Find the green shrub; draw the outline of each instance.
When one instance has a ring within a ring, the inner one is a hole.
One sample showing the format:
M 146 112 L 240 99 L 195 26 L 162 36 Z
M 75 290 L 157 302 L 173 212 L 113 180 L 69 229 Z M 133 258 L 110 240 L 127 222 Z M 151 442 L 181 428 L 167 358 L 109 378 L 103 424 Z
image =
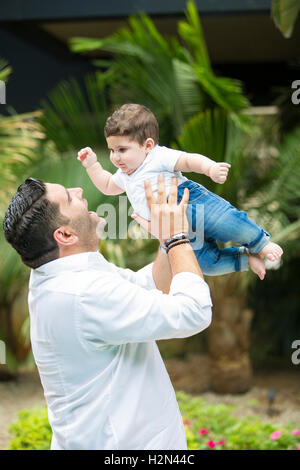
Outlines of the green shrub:
M 235 407 L 221 404 L 213 405 L 206 402 L 200 397 L 194 397 L 182 392 L 177 392 L 177 398 L 184 423 L 189 450 L 215 449 L 236 450 L 280 450 L 300 448 L 300 431 L 295 430 L 296 426 L 291 424 L 283 426 L 267 423 L 254 416 L 241 418 L 234 415 Z M 51 429 L 49 425 L 46 408 L 36 408 L 21 411 L 16 422 L 12 424 L 10 430 L 13 435 L 9 450 L 25 449 L 30 450 L 46 450 L 50 448 L 51 436 Z
M 177 397 L 181 413 L 183 417 L 189 449 L 201 449 L 248 450 L 275 450 L 300 449 L 300 431 L 295 429 L 295 424 L 291 423 L 285 426 L 267 423 L 262 421 L 257 416 L 238 417 L 234 415 L 236 407 L 220 404 L 215 405 L 207 404 L 201 397 L 192 397 L 182 392 L 177 392 Z
M 52 435 L 50 426 L 48 422 L 47 410 L 46 407 L 40 408 L 36 407 L 31 410 L 23 410 L 18 413 L 18 420 L 11 425 L 10 431 L 14 436 L 10 443 L 9 450 L 46 450 L 50 449 L 51 439 Z

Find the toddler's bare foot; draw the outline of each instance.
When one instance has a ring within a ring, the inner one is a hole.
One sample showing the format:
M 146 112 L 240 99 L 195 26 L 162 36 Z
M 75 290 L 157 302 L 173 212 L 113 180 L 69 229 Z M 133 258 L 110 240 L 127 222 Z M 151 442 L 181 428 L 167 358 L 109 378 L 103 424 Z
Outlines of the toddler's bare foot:
M 283 251 L 281 247 L 277 244 L 272 242 L 268 242 L 265 246 L 259 253 L 260 255 L 265 257 L 266 258 L 271 261 L 275 261 L 279 259 L 283 253 Z
M 250 269 L 256 274 L 258 275 L 261 280 L 263 280 L 265 276 L 266 272 L 265 264 L 263 260 L 261 258 L 259 254 L 249 254 L 248 261 Z

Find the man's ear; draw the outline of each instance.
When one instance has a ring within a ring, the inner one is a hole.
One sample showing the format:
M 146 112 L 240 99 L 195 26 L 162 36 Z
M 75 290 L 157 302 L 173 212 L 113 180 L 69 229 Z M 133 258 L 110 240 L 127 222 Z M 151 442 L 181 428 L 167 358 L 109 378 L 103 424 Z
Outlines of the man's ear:
M 155 146 L 155 142 L 154 141 L 152 138 L 147 138 L 145 142 L 146 153 L 148 154 L 153 148 Z
M 75 231 L 68 226 L 62 226 L 58 228 L 53 232 L 53 236 L 58 245 L 67 247 L 76 244 L 78 241 L 78 236 Z

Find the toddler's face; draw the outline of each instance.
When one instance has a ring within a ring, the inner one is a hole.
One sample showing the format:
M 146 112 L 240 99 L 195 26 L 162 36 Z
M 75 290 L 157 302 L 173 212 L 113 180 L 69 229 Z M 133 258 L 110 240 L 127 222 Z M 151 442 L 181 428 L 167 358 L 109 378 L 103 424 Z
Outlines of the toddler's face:
M 133 173 L 143 162 L 145 159 L 149 150 L 146 141 L 144 145 L 140 145 L 138 142 L 131 140 L 127 137 L 121 136 L 110 136 L 106 138 L 108 148 L 110 151 L 110 159 L 117 168 L 121 168 L 122 172 L 129 174 Z

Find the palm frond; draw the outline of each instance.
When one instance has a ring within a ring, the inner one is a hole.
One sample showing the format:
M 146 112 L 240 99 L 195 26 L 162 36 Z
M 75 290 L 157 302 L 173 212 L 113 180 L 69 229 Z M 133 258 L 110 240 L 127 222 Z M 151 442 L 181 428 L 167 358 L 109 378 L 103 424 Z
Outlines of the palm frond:
M 187 16 L 190 23 L 181 23 L 180 28 L 187 33 L 182 35 L 187 39 L 192 30 L 194 48 L 191 53 L 179 43 L 176 38 L 166 39 L 159 33 L 151 19 L 144 14 L 129 19 L 129 28 L 124 28 L 105 39 L 89 41 L 76 38 L 71 41 L 71 48 L 76 51 L 91 50 L 93 44 L 95 49 L 108 51 L 114 54 L 113 67 L 116 82 L 112 84 L 113 103 L 120 104 L 130 101 L 142 103 L 151 108 L 157 116 L 162 128 L 167 130 L 166 134 L 170 132 L 170 122 L 172 126 L 171 139 L 181 133 L 184 122 L 194 114 L 212 105 L 212 100 L 225 109 L 236 111 L 247 106 L 247 102 L 241 93 L 240 84 L 229 79 L 215 77 L 211 69 L 202 32 L 200 20 L 193 4 L 189 4 L 189 9 Z M 199 57 L 199 50 L 202 51 Z
M 0 207 L 0 211 L 4 208 L 10 193 L 14 191 L 16 183 L 20 174 L 30 165 L 39 158 L 39 154 L 38 149 L 41 141 L 44 137 L 42 129 L 37 120 L 41 115 L 40 111 L 20 115 L 4 116 L 0 116 Z
M 271 15 L 277 28 L 279 29 L 285 38 L 290 38 L 292 34 L 295 22 L 299 13 L 300 9 L 300 4 L 298 0 L 273 0 L 272 4 Z
M 300 128 L 298 127 L 291 133 L 284 138 L 282 143 L 278 147 L 278 156 L 276 159 L 275 164 L 271 171 L 271 180 L 265 200 L 266 208 L 275 201 L 278 203 L 272 206 L 275 213 L 279 211 L 283 211 L 292 222 L 300 218 L 300 133 Z
M 48 139 L 54 142 L 58 150 L 62 152 L 79 149 L 85 146 L 97 146 L 104 143 L 103 128 L 109 113 L 108 109 L 106 83 L 103 74 L 99 73 L 86 77 L 85 82 L 85 86 L 81 87 L 75 79 L 68 81 L 61 82 L 55 89 L 50 92 L 47 100 L 43 100 L 42 104 L 44 112 L 40 120 Z
M 249 103 L 247 99 L 243 94 L 241 82 L 230 78 L 216 76 L 208 70 L 197 64 L 194 65 L 195 74 L 204 91 L 208 94 L 215 103 L 225 110 L 238 112 L 249 107 Z
M 6 82 L 8 78 L 12 71 L 12 69 L 5 60 L 0 58 L 0 80 Z
M 149 107 L 157 117 L 160 125 L 162 139 L 162 143 L 167 144 L 181 134 L 185 122 L 195 114 L 210 108 L 218 106 L 228 111 L 237 113 L 241 109 L 248 107 L 248 102 L 242 91 L 242 87 L 240 82 L 227 78 L 215 76 L 212 70 L 205 42 L 200 19 L 194 2 L 188 2 L 186 17 L 186 21 L 179 23 L 179 32 L 186 45 L 181 44 L 176 37 L 165 37 L 159 32 L 151 19 L 145 14 L 129 17 L 128 26 L 103 39 L 95 39 L 73 38 L 70 43 L 72 50 L 78 52 L 97 50 L 110 52 L 113 56 L 110 68 L 111 86 L 111 93 L 113 104 L 118 105 L 128 102 L 139 102 Z M 242 124 L 242 119 L 236 114 L 236 120 Z
M 182 134 L 178 139 L 178 148 L 191 153 L 197 153 L 208 156 L 210 158 L 217 161 L 223 161 L 225 155 L 226 147 L 227 121 L 227 113 L 223 110 L 219 108 L 213 108 L 194 115 L 184 126 Z M 218 138 L 214 138 L 217 134 Z
M 250 106 L 247 98 L 243 95 L 242 85 L 240 81 L 229 78 L 216 76 L 212 69 L 209 56 L 207 49 L 200 19 L 195 2 L 190 0 L 187 4 L 186 21 L 180 21 L 178 25 L 178 30 L 185 43 L 189 49 L 190 53 L 190 62 L 193 66 L 195 75 L 204 92 L 220 107 L 232 112 L 237 112 Z
M 201 67 L 211 72 L 211 66 L 208 51 L 206 45 L 202 27 L 200 19 L 198 13 L 197 8 L 194 1 L 187 1 L 187 10 L 185 13 L 186 17 L 186 21 L 180 21 L 178 24 L 178 31 L 180 35 L 188 46 L 194 61 Z
M 290 256 L 294 256 L 300 252 L 300 161 L 300 147 L 299 143 L 300 133 L 300 129 L 296 128 L 293 132 L 286 136 L 278 147 L 278 154 L 273 160 L 273 164 L 269 171 L 267 184 L 262 188 L 246 203 L 245 207 L 258 222 L 267 230 L 271 233 L 272 238 L 283 246 L 286 260 Z

